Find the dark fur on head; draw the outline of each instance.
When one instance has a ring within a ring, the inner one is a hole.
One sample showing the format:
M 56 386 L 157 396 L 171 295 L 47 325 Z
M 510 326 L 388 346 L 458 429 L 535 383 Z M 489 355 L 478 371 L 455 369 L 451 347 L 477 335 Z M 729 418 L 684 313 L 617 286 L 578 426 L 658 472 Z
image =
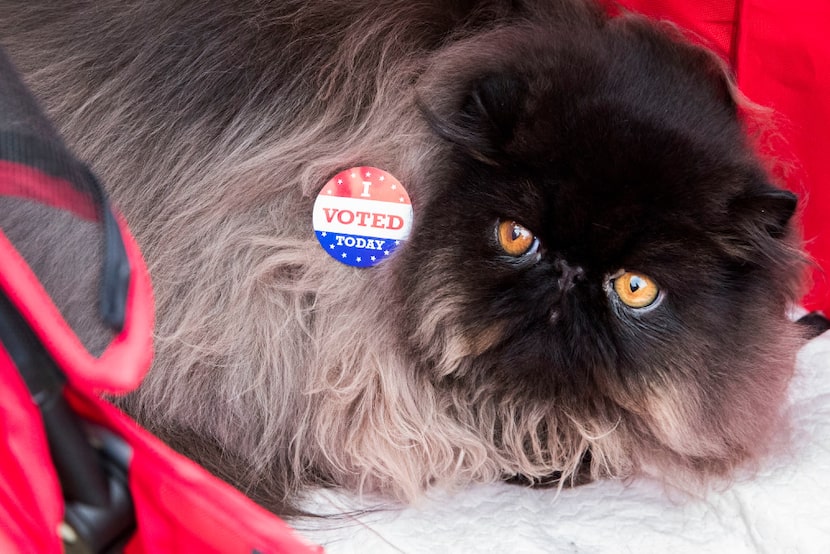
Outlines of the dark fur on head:
M 800 294 L 802 258 L 791 223 L 796 198 L 772 186 L 744 139 L 731 82 L 711 55 L 680 41 L 673 30 L 630 15 L 609 19 L 594 6 L 571 0 L 551 2 L 192 2 L 6 2 L 0 37 L 77 152 L 97 169 L 124 211 L 148 258 L 158 299 L 157 361 L 142 388 L 121 404 L 159 436 L 276 511 L 308 486 L 320 484 L 379 491 L 412 500 L 430 485 L 454 486 L 521 475 L 525 479 L 624 476 L 648 472 L 682 484 L 722 475 L 762 454 L 773 429 L 801 338 L 784 313 Z M 311 204 L 322 184 L 340 169 L 364 164 L 383 167 L 403 181 L 413 200 L 416 221 L 409 241 L 377 269 L 359 270 L 335 263 L 319 248 L 311 230 Z M 628 309 L 614 292 L 613 280 L 623 269 L 648 274 L 662 289 L 660 301 L 645 310 Z M 512 258 L 500 252 L 494 228 L 501 219 L 517 220 L 539 239 L 538 256 Z

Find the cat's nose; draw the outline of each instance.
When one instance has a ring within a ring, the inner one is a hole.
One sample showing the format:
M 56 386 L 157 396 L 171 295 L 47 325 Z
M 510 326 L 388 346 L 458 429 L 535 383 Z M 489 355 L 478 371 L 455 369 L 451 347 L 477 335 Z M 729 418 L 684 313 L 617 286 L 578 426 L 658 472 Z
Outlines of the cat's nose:
M 557 281 L 557 288 L 563 294 L 572 289 L 575 283 L 581 281 L 584 277 L 584 269 L 577 265 L 571 265 L 563 258 L 557 258 L 554 262 L 554 269 L 558 272 Z
M 553 293 L 549 316 L 551 324 L 556 324 L 562 315 L 563 301 L 568 292 L 572 289 L 577 282 L 584 280 L 585 276 L 585 271 L 581 266 L 569 264 L 564 258 L 557 256 L 553 264 L 553 267 L 556 273 L 554 274 L 555 286 L 552 287 Z

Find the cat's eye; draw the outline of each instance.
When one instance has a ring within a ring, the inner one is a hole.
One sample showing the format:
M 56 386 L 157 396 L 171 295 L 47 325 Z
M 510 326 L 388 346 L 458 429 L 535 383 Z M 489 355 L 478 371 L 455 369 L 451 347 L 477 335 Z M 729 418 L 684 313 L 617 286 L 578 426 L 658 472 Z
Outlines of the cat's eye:
M 641 273 L 625 271 L 613 281 L 614 289 L 620 300 L 627 306 L 634 308 L 644 308 L 651 305 L 657 300 L 660 290 L 656 283 L 649 277 Z
M 499 244 L 503 251 L 510 256 L 517 257 L 525 255 L 539 244 L 535 236 L 530 230 L 513 220 L 500 220 L 497 226 L 496 233 Z

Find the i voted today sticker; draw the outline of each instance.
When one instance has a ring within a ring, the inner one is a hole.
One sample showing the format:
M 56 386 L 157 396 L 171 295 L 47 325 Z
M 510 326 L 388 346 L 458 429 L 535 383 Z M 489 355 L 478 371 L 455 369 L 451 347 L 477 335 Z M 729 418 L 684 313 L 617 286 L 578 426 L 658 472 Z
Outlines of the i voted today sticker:
M 410 198 L 401 183 L 389 173 L 374 167 L 365 166 L 352 168 L 339 173 L 326 183 L 316 199 L 313 209 L 313 226 L 317 237 L 324 250 L 333 258 L 344 264 L 357 267 L 371 267 L 383 261 L 408 237 L 412 226 L 413 214 Z

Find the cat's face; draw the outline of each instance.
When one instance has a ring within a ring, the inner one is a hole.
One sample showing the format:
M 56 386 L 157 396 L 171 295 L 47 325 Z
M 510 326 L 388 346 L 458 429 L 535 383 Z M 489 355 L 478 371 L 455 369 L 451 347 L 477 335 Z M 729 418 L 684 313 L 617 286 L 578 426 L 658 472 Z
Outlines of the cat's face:
M 458 86 L 454 100 L 442 99 L 434 112 L 427 112 L 436 131 L 453 144 L 429 194 L 415 210 L 420 215 L 409 244 L 396 262 L 399 283 L 410 294 L 402 303 L 410 321 L 406 339 L 439 390 L 466 391 L 470 402 L 494 396 L 497 404 L 532 405 L 577 420 L 599 419 L 698 460 L 732 449 L 741 450 L 758 429 L 744 430 L 745 418 L 770 418 L 792 369 L 793 340 L 784 311 L 799 291 L 800 262 L 788 230 L 796 198 L 771 186 L 746 146 L 728 85 L 708 57 L 634 21 L 611 23 L 603 41 L 580 45 L 579 36 L 553 49 L 539 38 L 515 41 L 484 71 L 458 70 L 467 87 Z M 777 347 L 788 361 L 763 358 Z

